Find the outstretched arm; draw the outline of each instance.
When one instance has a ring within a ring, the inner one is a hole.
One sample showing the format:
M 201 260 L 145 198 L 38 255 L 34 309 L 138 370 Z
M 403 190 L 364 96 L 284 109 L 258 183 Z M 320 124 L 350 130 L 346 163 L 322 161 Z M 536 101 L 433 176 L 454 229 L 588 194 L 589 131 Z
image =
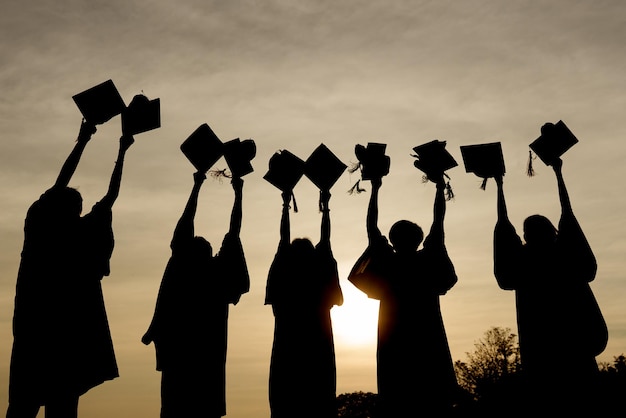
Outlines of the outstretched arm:
M 54 185 L 54 187 L 61 188 L 67 186 L 76 169 L 85 148 L 91 137 L 96 131 L 96 126 L 83 120 L 78 135 L 75 146 L 65 161 Z
M 446 209 L 446 204 L 445 193 L 446 185 L 443 173 L 438 173 L 434 176 L 428 178 L 436 184 L 436 192 L 433 207 L 433 222 L 429 233 L 424 241 L 423 250 L 427 257 L 427 262 L 431 266 L 426 270 L 434 274 L 430 277 L 432 287 L 438 294 L 443 295 L 455 285 L 458 279 L 452 262 L 449 257 L 445 247 L 444 230 L 444 221 Z
M 597 262 L 594 254 L 583 231 L 574 215 L 570 200 L 565 184 L 562 173 L 562 161 L 559 157 L 552 165 L 554 171 L 556 175 L 560 202 L 562 211 L 558 229 L 558 241 L 560 246 L 567 257 L 568 262 L 564 266 L 567 271 L 568 276 L 576 277 L 589 282 L 595 278 L 597 270 Z
M 378 226 L 378 203 L 379 191 L 382 184 L 382 178 L 371 179 L 372 190 L 369 202 L 367 214 L 366 225 L 369 242 L 372 243 L 374 240 L 382 235 L 380 230 Z
M 503 177 L 498 175 L 495 179 L 497 187 L 497 210 L 498 220 L 503 222 L 508 221 L 508 215 L 506 205 L 503 188 Z
M 554 171 L 557 179 L 558 190 L 561 207 L 562 214 L 573 214 L 573 211 L 568 193 L 565 184 L 562 173 L 562 160 L 558 157 L 555 162 L 551 165 Z
M 494 270 L 494 275 L 501 289 L 510 290 L 516 289 L 518 285 L 523 278 L 520 276 L 522 263 L 524 262 L 521 256 L 522 243 L 508 217 L 503 188 L 503 177 L 498 175 L 495 179 L 497 186 L 497 221 L 494 231 L 493 248 Z
M 443 227 L 444 219 L 446 211 L 446 200 L 444 194 L 446 188 L 446 184 L 442 175 L 436 178 L 436 192 L 433 211 L 433 223 L 436 227 L 441 229 L 443 232 Z
M 330 238 L 331 230 L 329 202 L 331 196 L 330 191 L 324 190 L 320 192 L 320 200 L 322 208 L 321 234 L 320 237 L 320 244 L 326 245 L 330 246 Z
M 206 178 L 205 174 L 201 172 L 197 172 L 193 174 L 194 180 L 194 184 L 183 213 L 176 226 L 172 242 L 182 239 L 189 239 L 193 238 L 195 233 L 194 228 L 194 220 L 196 212 L 200 188 Z
M 239 236 L 240 234 L 242 222 L 242 199 L 243 179 L 240 177 L 232 177 L 231 184 L 235 193 L 235 198 L 231 214 L 229 234 L 233 236 Z
M 424 243 L 425 247 L 431 245 L 435 242 L 442 246 L 444 245 L 444 221 L 446 209 L 446 202 L 444 194 L 446 186 L 442 173 L 432 179 L 430 179 L 436 183 L 436 191 L 433 209 L 433 222 L 429 234 Z
M 240 234 L 242 222 L 242 206 L 243 182 L 242 178 L 234 176 L 231 180 L 231 184 L 235 193 L 235 198 L 231 215 L 229 232 L 224 239 L 218 254 L 221 265 L 228 269 L 230 279 L 226 282 L 224 290 L 228 303 L 237 304 L 243 294 L 249 291 L 250 287 L 250 280 L 244 252 L 240 239 Z
M 112 209 L 112 207 L 118 197 L 121 184 L 124 160 L 127 151 L 134 142 L 133 136 L 129 135 L 123 135 L 120 139 L 120 149 L 119 147 L 118 155 L 109 185 L 107 193 L 102 200 L 103 204 Z
M 280 247 L 288 245 L 290 242 L 290 223 L 289 212 L 291 196 L 291 191 L 288 191 L 281 194 L 283 202 L 281 222 L 280 227 L 280 241 L 279 245 Z

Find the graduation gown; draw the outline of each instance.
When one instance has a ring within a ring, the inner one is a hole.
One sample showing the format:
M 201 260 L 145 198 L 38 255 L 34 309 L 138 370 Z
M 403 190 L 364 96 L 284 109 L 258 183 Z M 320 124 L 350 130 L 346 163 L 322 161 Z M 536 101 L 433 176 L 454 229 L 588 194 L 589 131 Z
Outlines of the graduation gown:
M 274 335 L 271 357 L 269 383 L 269 399 L 272 418 L 292 417 L 296 415 L 305 418 L 328 418 L 337 416 L 336 395 L 336 371 L 334 341 L 330 313 L 332 306 L 343 304 L 343 297 L 339 284 L 337 266 L 329 245 L 317 245 L 311 257 L 303 258 L 294 253 L 288 243 L 280 247 L 271 266 L 267 283 L 265 304 L 272 305 L 275 320 Z
M 105 381 L 119 376 L 101 288 L 101 279 L 109 274 L 109 262 L 114 246 L 111 209 L 98 203 L 82 218 L 70 220 L 63 216 L 61 192 L 53 187 L 29 208 L 24 227 L 25 237 L 17 279 L 13 325 L 14 340 L 11 360 L 9 400 L 27 399 L 42 405 L 49 399 L 61 395 L 81 395 Z
M 198 402 L 199 407 L 210 416 L 226 416 L 226 398 L 225 394 L 226 374 L 227 339 L 229 304 L 236 304 L 244 293 L 249 292 L 249 276 L 241 242 L 238 236 L 227 234 L 218 253 L 212 257 L 208 246 L 198 245 L 196 237 L 174 237 L 171 244 L 172 255 L 168 261 L 160 286 L 152 321 L 142 340 L 146 344 L 154 342 L 156 353 L 156 370 L 170 373 L 185 380 L 177 383 L 184 388 L 190 401 Z
M 494 273 L 500 288 L 515 291 L 521 363 L 525 372 L 531 379 L 551 384 L 555 378 L 563 382 L 567 380 L 587 379 L 597 371 L 595 357 L 604 350 L 608 337 L 606 325 L 589 284 L 595 277 L 597 267 L 595 257 L 574 215 L 566 212 L 561 216 L 556 242 L 539 250 L 523 243 L 508 219 L 499 221 L 496 225 L 494 233 Z
M 372 237 L 368 248 L 352 269 L 348 279 L 370 297 L 380 301 L 378 327 L 377 366 L 378 391 L 382 407 L 388 417 L 407 416 L 421 410 L 431 413 L 450 406 L 457 387 L 456 379 L 440 307 L 440 296 L 445 294 L 458 280 L 452 263 L 443 244 L 443 231 L 429 234 L 422 249 L 406 256 L 395 253 L 384 236 Z

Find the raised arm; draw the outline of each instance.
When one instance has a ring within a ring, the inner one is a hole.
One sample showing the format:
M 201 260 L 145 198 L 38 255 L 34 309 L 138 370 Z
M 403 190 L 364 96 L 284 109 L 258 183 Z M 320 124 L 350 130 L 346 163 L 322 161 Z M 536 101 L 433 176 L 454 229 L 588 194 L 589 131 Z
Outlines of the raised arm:
M 498 175 L 495 179 L 497 187 L 497 216 L 499 222 L 508 222 L 508 214 L 506 205 L 503 188 L 503 177 Z
M 289 214 L 291 195 L 291 190 L 286 192 L 282 192 L 281 196 L 283 201 L 282 214 L 281 218 L 280 231 L 280 240 L 279 247 L 289 245 L 290 241 L 290 219 Z
M 229 303 L 236 305 L 243 294 L 248 292 L 250 288 L 250 279 L 243 247 L 240 238 L 240 234 L 242 222 L 242 209 L 243 179 L 240 177 L 232 177 L 231 184 L 235 193 L 235 198 L 231 215 L 229 232 L 224 239 L 218 254 L 219 262 L 228 273 L 229 279 L 225 283 L 224 288 L 226 299 Z
M 428 236 L 424 239 L 423 253 L 427 259 L 426 264 L 426 273 L 425 277 L 429 279 L 433 290 L 442 295 L 452 288 L 458 281 L 454 266 L 446 250 L 444 236 L 444 221 L 446 210 L 446 203 L 445 192 L 446 186 L 443 173 L 438 173 L 435 175 L 430 175 L 428 178 L 436 184 L 436 190 L 433 207 L 433 221 Z
M 331 196 L 330 191 L 322 190 L 324 191 L 320 191 L 320 200 L 322 211 L 321 231 L 320 240 L 320 244 L 326 245 L 330 246 L 330 238 L 331 230 L 329 202 Z
M 371 180 L 372 189 L 369 202 L 367 214 L 366 225 L 369 242 L 371 243 L 382 235 L 380 230 L 378 226 L 378 203 L 379 191 L 382 184 L 382 178 L 377 178 Z
M 240 234 L 242 222 L 242 213 L 243 179 L 239 177 L 232 177 L 231 184 L 235 193 L 235 198 L 231 214 L 229 234 L 233 236 L 239 236 Z
M 112 174 L 107 193 L 104 197 L 101 202 L 111 209 L 118 196 L 121 184 L 124 160 L 127 151 L 134 142 L 134 138 L 129 135 L 123 135 L 120 139 L 120 145 L 116 162 Z
M 556 175 L 560 202 L 562 211 L 558 229 L 558 236 L 557 240 L 564 253 L 567 260 L 564 267 L 567 271 L 568 276 L 576 277 L 586 281 L 590 281 L 594 280 L 597 270 L 597 261 L 589 243 L 583 231 L 574 215 L 569 196 L 565 184 L 562 173 L 562 161 L 559 157 L 552 165 L 554 171 Z
M 521 267 L 524 261 L 522 257 L 521 252 L 523 245 L 521 239 L 516 232 L 508 217 L 503 188 L 503 179 L 501 175 L 495 178 L 497 186 L 497 221 L 494 231 L 493 248 L 494 270 L 494 275 L 501 289 L 510 290 L 516 289 L 520 281 L 524 279 L 520 274 L 522 271 Z
M 197 172 L 193 174 L 194 180 L 194 185 L 183 212 L 175 228 L 172 244 L 176 241 L 182 239 L 189 239 L 193 238 L 195 234 L 194 227 L 194 220 L 196 212 L 200 188 L 206 178 L 205 174 L 201 172 Z
M 91 137 L 96 131 L 96 126 L 83 120 L 78 135 L 75 146 L 67 158 L 63 165 L 55 183 L 54 187 L 60 188 L 68 186 L 69 182 L 75 171 L 85 148 Z
M 441 229 L 443 232 L 443 226 L 446 210 L 446 201 L 444 193 L 446 188 L 446 184 L 444 180 L 443 175 L 442 175 L 435 180 L 436 186 L 436 192 L 433 211 L 433 223 L 436 227 Z
M 568 193 L 565 184 L 562 173 L 562 161 L 559 157 L 552 165 L 554 171 L 557 179 L 558 190 L 561 207 L 562 214 L 569 214 L 573 215 L 573 211 Z
M 424 243 L 425 247 L 436 243 L 442 247 L 444 244 L 444 221 L 446 209 L 446 202 L 444 193 L 446 186 L 442 172 L 442 174 L 430 178 L 436 183 L 436 191 L 433 208 L 433 222 L 429 233 Z

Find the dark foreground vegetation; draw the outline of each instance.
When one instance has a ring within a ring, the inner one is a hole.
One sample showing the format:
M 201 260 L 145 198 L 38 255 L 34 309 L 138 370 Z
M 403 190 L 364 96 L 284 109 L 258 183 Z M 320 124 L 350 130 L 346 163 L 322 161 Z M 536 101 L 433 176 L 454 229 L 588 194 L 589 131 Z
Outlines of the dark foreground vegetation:
M 500 417 L 504 416 L 513 417 L 519 412 L 522 401 L 519 395 L 521 391 L 521 366 L 516 335 L 511 333 L 509 329 L 493 327 L 475 345 L 475 352 L 467 353 L 467 361 L 455 361 L 455 369 L 459 385 L 459 391 L 452 416 L 457 417 Z M 626 393 L 626 355 L 620 354 L 614 358 L 612 363 L 602 362 L 598 364 L 599 370 L 598 380 L 594 386 L 597 390 L 595 399 L 594 416 L 620 416 L 625 412 L 624 397 Z M 377 393 L 358 391 L 337 396 L 340 418 L 386 418 L 377 413 Z M 542 411 L 536 411 L 540 417 Z

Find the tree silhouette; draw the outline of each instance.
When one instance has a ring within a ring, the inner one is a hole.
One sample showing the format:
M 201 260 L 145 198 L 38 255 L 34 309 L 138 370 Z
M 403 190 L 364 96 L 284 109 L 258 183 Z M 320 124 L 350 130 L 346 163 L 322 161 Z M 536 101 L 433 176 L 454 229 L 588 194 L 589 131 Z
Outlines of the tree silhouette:
M 614 357 L 614 363 L 612 364 L 605 362 L 600 362 L 599 365 L 600 371 L 608 375 L 616 376 L 619 375 L 622 379 L 626 378 L 626 357 L 623 353 L 621 355 Z
M 607 362 L 599 362 L 599 369 L 600 371 L 597 388 L 597 398 L 598 416 L 609 416 L 619 410 L 624 410 L 624 404 L 623 398 L 626 391 L 626 357 L 624 354 L 614 357 L 613 365 Z
M 467 354 L 467 362 L 456 360 L 455 365 L 455 370 L 459 384 L 469 399 L 460 397 L 457 403 L 458 408 L 471 408 L 483 414 L 502 410 L 501 408 L 516 402 L 520 393 L 520 377 L 519 373 L 521 366 L 517 336 L 511 332 L 510 328 L 493 327 L 485 332 L 484 336 L 475 343 L 475 351 Z
M 366 392 L 359 391 L 355 392 L 339 394 L 337 398 L 338 412 L 338 418 L 375 418 L 379 417 L 376 413 L 378 395 L 371 392 Z
M 520 368 L 519 348 L 517 342 L 517 336 L 511 332 L 510 328 L 492 327 L 485 333 L 483 338 L 474 343 L 475 351 L 467 354 L 467 362 L 455 361 L 455 368 L 459 385 L 473 395 L 478 401 L 484 394 L 485 389 L 493 386 L 515 374 Z
M 466 353 L 468 359 L 464 362 L 459 360 L 454 363 L 461 392 L 457 398 L 450 416 L 464 417 L 469 416 L 500 417 L 504 414 L 511 417 L 528 416 L 523 402 L 521 382 L 521 366 L 517 336 L 508 328 L 492 327 L 474 344 L 475 351 Z M 595 416 L 613 416 L 617 410 L 623 410 L 623 395 L 626 391 L 626 356 L 622 354 L 615 357 L 612 363 L 606 362 L 599 362 L 600 376 L 595 387 L 596 401 L 592 409 Z M 338 418 L 382 418 L 377 408 L 378 394 L 369 392 L 356 391 L 351 393 L 342 393 L 337 398 Z M 553 387 L 557 392 L 563 388 Z M 555 357 L 554 361 L 561 360 Z

